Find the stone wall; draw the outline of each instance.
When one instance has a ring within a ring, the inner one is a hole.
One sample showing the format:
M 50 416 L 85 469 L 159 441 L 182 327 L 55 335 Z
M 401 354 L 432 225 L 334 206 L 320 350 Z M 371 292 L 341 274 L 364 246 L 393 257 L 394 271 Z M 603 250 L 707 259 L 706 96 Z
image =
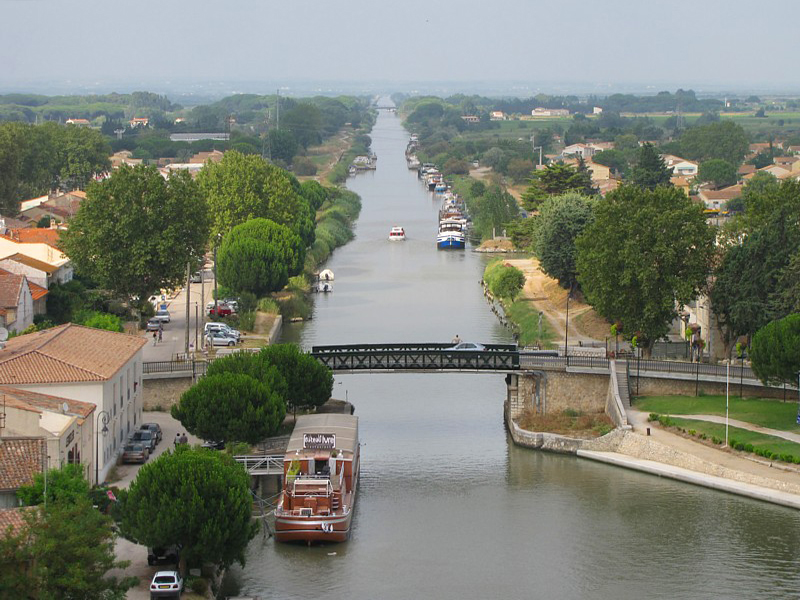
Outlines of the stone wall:
M 559 412 L 567 409 L 571 409 L 589 413 L 605 411 L 608 395 L 609 375 L 575 373 L 551 371 L 528 371 L 517 375 L 511 375 L 507 378 L 509 409 L 514 419 L 527 409 L 531 409 L 538 413 Z
M 698 391 L 708 395 L 726 395 L 726 381 L 718 382 L 698 382 L 693 379 L 667 379 L 651 377 L 642 377 L 637 380 L 634 360 L 631 364 L 629 382 L 631 395 L 646 396 L 682 395 L 694 396 Z M 767 397 L 783 399 L 785 391 L 781 388 L 769 388 L 761 386 L 748 386 L 746 382 L 741 388 L 744 397 Z M 734 378 L 732 369 L 729 392 L 731 396 L 738 396 L 740 392 L 739 378 Z M 789 389 L 785 392 L 787 399 L 796 399 L 797 391 Z
M 142 381 L 143 389 L 143 410 L 163 410 L 168 411 L 172 405 L 177 403 L 182 393 L 191 387 L 192 383 L 192 379 L 188 377 L 186 378 L 156 379 L 146 379 Z

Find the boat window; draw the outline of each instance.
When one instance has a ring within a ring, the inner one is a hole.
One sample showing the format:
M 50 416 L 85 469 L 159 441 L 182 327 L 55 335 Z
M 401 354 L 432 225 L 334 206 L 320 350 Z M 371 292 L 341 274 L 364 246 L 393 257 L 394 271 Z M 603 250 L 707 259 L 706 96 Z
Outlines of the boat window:
M 323 460 L 315 459 L 315 474 L 320 475 L 326 475 L 330 474 L 330 471 L 327 460 Z

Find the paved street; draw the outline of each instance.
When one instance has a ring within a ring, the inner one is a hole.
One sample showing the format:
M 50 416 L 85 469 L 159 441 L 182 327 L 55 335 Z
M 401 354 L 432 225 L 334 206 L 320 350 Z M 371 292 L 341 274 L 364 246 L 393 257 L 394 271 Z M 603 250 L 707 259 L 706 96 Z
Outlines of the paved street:
M 185 353 L 186 311 L 187 293 L 183 288 L 174 299 L 166 301 L 171 319 L 170 323 L 165 324 L 161 342 L 154 345 L 152 339 L 152 332 L 145 332 L 141 334 L 149 340 L 148 345 L 144 347 L 143 361 L 165 361 L 173 359 L 176 355 Z M 202 347 L 203 311 L 207 303 L 213 300 L 213 292 L 214 282 L 212 269 L 210 262 L 202 273 L 204 277 L 203 285 L 197 282 L 190 285 L 190 298 L 189 341 L 194 349 L 196 340 Z M 201 288 L 204 293 L 201 300 Z M 197 337 L 195 333 L 197 328 Z

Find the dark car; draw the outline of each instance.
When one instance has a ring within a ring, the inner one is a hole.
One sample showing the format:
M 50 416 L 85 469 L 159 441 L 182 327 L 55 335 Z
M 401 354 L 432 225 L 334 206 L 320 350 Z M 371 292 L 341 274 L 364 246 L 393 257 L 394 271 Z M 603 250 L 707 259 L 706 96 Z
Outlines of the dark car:
M 177 544 L 172 546 L 162 547 L 148 548 L 148 555 L 147 559 L 148 565 L 165 564 L 165 563 L 178 564 L 180 559 L 180 548 Z
M 145 445 L 151 454 L 155 451 L 156 443 L 156 436 L 149 430 L 142 430 L 140 429 L 135 432 L 131 438 L 131 442 L 137 442 Z
M 162 431 L 160 425 L 156 423 L 142 423 L 139 429 L 142 430 L 149 430 L 155 435 L 156 439 L 155 443 L 158 445 L 162 440 Z
M 148 460 L 149 454 L 149 450 L 144 444 L 136 442 L 131 442 L 125 445 L 121 458 L 123 463 L 144 463 Z
M 225 441 L 204 441 L 201 446 L 204 448 L 215 450 L 225 450 Z

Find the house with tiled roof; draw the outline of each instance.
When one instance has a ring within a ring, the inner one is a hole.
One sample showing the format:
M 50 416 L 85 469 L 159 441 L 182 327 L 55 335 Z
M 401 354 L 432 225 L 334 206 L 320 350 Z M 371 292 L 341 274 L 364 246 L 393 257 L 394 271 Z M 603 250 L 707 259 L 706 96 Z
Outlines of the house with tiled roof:
M 702 189 L 698 192 L 698 199 L 704 203 L 706 210 L 717 211 L 722 211 L 726 209 L 728 202 L 737 198 L 741 197 L 742 185 L 733 185 L 718 190 Z
M 0 325 L 11 332 L 21 332 L 33 324 L 34 312 L 33 299 L 27 279 L 24 275 L 20 275 L 0 270 Z
M 32 507 L 17 507 L 13 508 L 0 508 L 0 539 L 9 534 L 14 535 L 25 526 L 25 512 L 31 510 L 36 510 Z
M 149 127 L 149 118 L 145 117 L 133 117 L 129 122 L 130 128 L 143 127 Z
M 225 153 L 216 149 L 211 151 L 207 151 L 199 152 L 192 156 L 187 163 L 192 164 L 199 164 L 203 165 L 207 162 L 217 163 L 221 161 Z
M 55 280 L 52 276 L 57 273 L 58 269 L 40 261 L 21 254 L 17 254 L 0 260 L 0 274 L 4 273 L 11 273 L 26 276 L 30 287 L 34 285 L 38 288 L 42 288 L 46 291 Z M 31 293 L 35 295 L 33 287 L 31 287 Z M 40 314 L 38 311 L 33 314 Z
M 104 480 L 109 468 L 115 461 L 127 438 L 141 424 L 142 406 L 142 350 L 146 342 L 144 338 L 71 324 L 67 324 L 10 339 L 0 353 L 0 386 L 8 386 L 92 404 L 97 407 L 97 415 L 105 414 L 107 433 L 100 437 L 99 458 L 94 470 L 98 470 L 100 483 Z
M 0 261 L 20 255 L 47 265 L 53 268 L 48 281 L 52 282 L 65 283 L 73 279 L 73 270 L 71 262 L 61 249 L 53 245 L 51 241 L 37 241 L 23 242 L 20 238 L 30 235 L 44 235 L 40 234 L 28 234 L 26 230 L 13 230 L 5 235 L 0 235 Z M 48 235 L 56 239 L 59 234 L 55 232 Z M 7 266 L 2 268 L 16 272 L 11 268 Z
M 4 408 L 5 416 L 4 436 L 35 437 L 44 437 L 47 445 L 47 468 L 60 468 L 68 464 L 83 464 L 84 474 L 89 481 L 93 481 L 94 473 L 88 473 L 93 463 L 94 449 L 94 414 L 96 406 L 90 403 L 10 387 L 0 386 L 0 402 Z
M 70 118 L 65 121 L 65 124 L 70 125 L 80 126 L 87 127 L 90 125 L 90 120 L 83 118 Z
M 47 452 L 46 442 L 43 437 L 10 437 L 2 436 L 0 440 L 0 508 L 10 508 L 20 506 L 16 495 L 18 490 L 23 486 L 33 484 L 35 474 L 42 473 L 45 468 Z

